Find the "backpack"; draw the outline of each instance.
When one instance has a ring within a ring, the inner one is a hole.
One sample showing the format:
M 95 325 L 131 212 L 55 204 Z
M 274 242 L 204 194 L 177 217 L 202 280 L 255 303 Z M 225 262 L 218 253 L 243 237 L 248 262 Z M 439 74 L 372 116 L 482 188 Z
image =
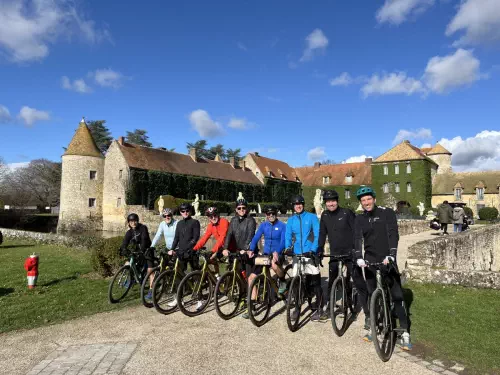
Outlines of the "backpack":
M 461 210 L 453 210 L 453 220 L 457 221 L 460 220 L 461 216 Z

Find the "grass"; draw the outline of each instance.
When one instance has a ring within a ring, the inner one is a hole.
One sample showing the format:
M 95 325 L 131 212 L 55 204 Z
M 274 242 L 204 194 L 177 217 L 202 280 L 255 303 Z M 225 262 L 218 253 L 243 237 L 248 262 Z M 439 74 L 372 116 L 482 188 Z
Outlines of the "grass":
M 34 245 L 24 242 L 7 240 L 0 247 L 0 317 L 0 332 L 4 332 L 19 329 L 27 329 L 75 318 L 100 312 L 112 310 L 139 303 L 139 289 L 136 285 L 131 291 L 124 302 L 112 305 L 108 302 L 107 291 L 109 280 L 95 277 L 90 266 L 90 252 L 71 249 L 53 245 Z M 27 289 L 26 273 L 23 267 L 25 258 L 35 251 L 40 256 L 39 276 L 37 286 L 34 290 Z
M 456 286 L 445 286 L 437 284 L 422 284 L 410 283 L 404 287 L 409 289 L 413 295 L 413 301 L 410 306 L 412 338 L 417 351 L 421 351 L 424 357 L 434 359 L 447 359 L 464 365 L 469 373 L 480 374 L 500 374 L 500 336 L 498 329 L 500 322 L 500 290 L 492 290 L 468 288 Z

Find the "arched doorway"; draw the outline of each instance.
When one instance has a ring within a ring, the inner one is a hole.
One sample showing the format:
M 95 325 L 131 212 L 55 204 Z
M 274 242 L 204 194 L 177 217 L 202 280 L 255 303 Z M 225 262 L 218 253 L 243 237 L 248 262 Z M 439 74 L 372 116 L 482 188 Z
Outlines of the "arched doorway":
M 397 204 L 396 212 L 399 214 L 409 214 L 410 212 L 410 208 L 411 206 L 409 202 L 405 201 L 398 201 Z

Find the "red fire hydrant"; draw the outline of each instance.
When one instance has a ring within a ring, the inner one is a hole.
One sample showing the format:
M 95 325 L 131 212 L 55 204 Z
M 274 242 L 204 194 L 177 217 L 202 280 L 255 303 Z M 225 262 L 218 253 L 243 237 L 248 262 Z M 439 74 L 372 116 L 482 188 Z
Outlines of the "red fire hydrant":
M 28 286 L 29 290 L 35 288 L 38 276 L 38 269 L 39 259 L 38 255 L 37 255 L 33 253 L 30 257 L 26 258 L 24 265 L 25 270 L 27 271 Z

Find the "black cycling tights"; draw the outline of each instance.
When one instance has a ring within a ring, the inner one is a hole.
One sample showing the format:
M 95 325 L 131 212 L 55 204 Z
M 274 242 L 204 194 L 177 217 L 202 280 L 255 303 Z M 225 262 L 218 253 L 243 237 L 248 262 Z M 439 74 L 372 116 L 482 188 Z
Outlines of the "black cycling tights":
M 321 285 L 321 274 L 314 275 L 306 274 L 306 284 L 309 297 L 316 297 L 316 304 L 310 308 L 315 311 L 318 307 L 322 308 L 324 304 L 323 301 L 323 295 Z

